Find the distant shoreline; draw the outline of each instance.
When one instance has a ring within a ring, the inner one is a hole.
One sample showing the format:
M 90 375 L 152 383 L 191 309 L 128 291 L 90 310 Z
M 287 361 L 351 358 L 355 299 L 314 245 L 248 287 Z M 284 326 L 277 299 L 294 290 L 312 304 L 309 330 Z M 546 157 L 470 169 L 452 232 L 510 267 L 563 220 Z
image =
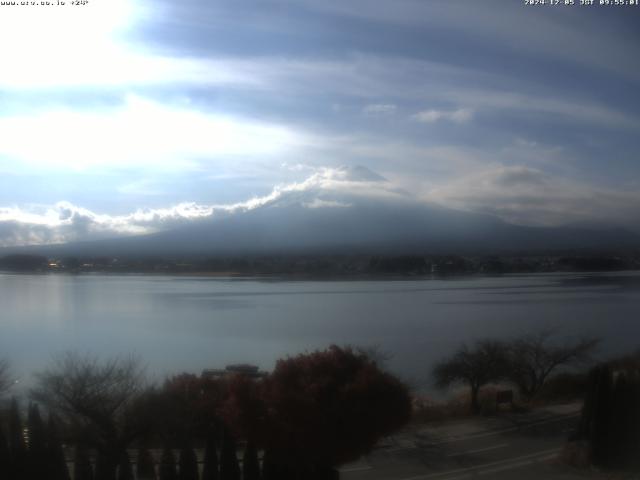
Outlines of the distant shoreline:
M 443 255 L 286 255 L 195 257 L 46 257 L 42 255 L 17 254 L 0 257 L 0 271 L 13 272 L 81 274 L 130 274 L 173 275 L 216 278 L 224 277 L 235 278 L 243 277 L 340 280 L 345 279 L 442 278 L 462 276 L 547 273 L 614 272 L 640 270 L 640 255 L 592 254 L 576 252 L 562 255 L 485 255 L 479 256 Z

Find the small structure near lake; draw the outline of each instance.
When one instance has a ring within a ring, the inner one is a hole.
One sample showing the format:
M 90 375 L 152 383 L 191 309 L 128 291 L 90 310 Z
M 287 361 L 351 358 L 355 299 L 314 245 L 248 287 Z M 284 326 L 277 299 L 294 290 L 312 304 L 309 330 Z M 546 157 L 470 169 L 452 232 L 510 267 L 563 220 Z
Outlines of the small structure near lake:
M 261 379 L 267 376 L 267 372 L 260 371 L 258 366 L 247 364 L 231 364 L 233 365 L 228 365 L 223 369 L 206 369 L 202 371 L 202 378 L 209 379 L 216 379 L 227 378 L 235 375 L 239 375 L 254 379 Z

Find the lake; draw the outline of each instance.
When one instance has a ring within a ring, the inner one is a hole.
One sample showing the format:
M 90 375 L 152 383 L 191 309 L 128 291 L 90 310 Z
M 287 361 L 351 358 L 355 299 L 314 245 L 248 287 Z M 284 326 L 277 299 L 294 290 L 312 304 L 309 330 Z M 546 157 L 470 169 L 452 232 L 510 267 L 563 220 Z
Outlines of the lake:
M 546 274 L 440 279 L 366 280 L 350 281 L 298 281 L 274 279 L 127 275 L 42 275 L 0 274 L 0 358 L 7 357 L 22 385 L 29 385 L 32 372 L 46 367 L 55 353 L 71 349 L 105 356 L 134 353 L 143 359 L 152 375 L 159 379 L 165 374 L 222 367 L 231 363 L 253 363 L 268 371 L 280 357 L 335 344 L 365 346 L 378 345 L 392 355 L 387 367 L 422 389 L 429 385 L 429 370 L 435 361 L 453 351 L 460 343 L 483 337 L 506 337 L 553 327 L 561 337 L 602 336 L 601 356 L 640 348 L 640 272 L 598 274 Z

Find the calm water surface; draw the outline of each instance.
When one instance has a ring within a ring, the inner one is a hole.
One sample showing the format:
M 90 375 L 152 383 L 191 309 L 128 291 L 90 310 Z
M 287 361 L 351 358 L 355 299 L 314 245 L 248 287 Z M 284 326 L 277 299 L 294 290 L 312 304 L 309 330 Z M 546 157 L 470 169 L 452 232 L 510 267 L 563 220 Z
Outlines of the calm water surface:
M 150 372 L 157 375 L 221 366 L 236 362 L 250 362 L 270 370 L 278 357 L 335 344 L 378 345 L 393 354 L 389 367 L 417 385 L 427 385 L 429 366 L 463 342 L 486 336 L 508 336 L 552 327 L 565 336 L 596 335 L 603 338 L 602 355 L 640 348 L 640 272 L 614 274 L 562 274 L 389 281 L 304 281 L 157 276 L 57 275 L 28 275 L 0 274 L 0 356 L 10 359 L 14 372 L 28 384 L 31 372 L 45 367 L 55 352 L 71 349 L 108 355 L 134 352 L 144 359 Z

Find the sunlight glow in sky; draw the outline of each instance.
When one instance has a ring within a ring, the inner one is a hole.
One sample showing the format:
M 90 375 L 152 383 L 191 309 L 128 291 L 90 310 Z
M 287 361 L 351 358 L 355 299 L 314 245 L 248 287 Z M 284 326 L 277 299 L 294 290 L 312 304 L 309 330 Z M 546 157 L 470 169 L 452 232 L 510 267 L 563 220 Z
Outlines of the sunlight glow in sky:
M 518 2 L 460 0 L 456 2 L 357 0 L 269 0 L 241 2 L 230 0 L 92 0 L 85 6 L 1 7 L 0 27 L 0 243 L 9 244 L 17 238 L 41 238 L 29 226 L 62 228 L 73 222 L 62 214 L 70 206 L 105 232 L 161 228 L 166 223 L 138 222 L 136 212 L 166 212 L 154 218 L 201 216 L 184 205 L 230 209 L 310 181 L 303 204 L 317 208 L 345 207 L 349 202 L 314 180 L 319 172 L 339 172 L 360 166 L 389 180 L 385 192 L 401 192 L 416 200 L 499 216 L 507 221 L 530 225 L 613 224 L 639 231 L 640 192 L 640 32 L 637 28 L 640 9 L 567 8 L 527 9 Z M 380 185 L 366 180 L 351 183 L 361 199 L 379 196 Z M 58 231 L 56 239 L 71 238 Z
M 98 0 L 89 2 L 86 6 L 69 7 L 53 6 L 48 7 L 32 6 L 4 8 L 0 17 L 0 62 L 3 66 L 2 85 L 17 88 L 43 88 L 68 85 L 81 85 L 88 80 L 129 66 L 125 47 L 117 43 L 117 32 L 134 26 L 137 11 L 130 0 Z
M 134 166 L 168 171 L 191 166 L 192 160 L 204 157 L 248 155 L 275 155 L 296 142 L 295 136 L 283 128 L 233 120 L 233 118 L 199 112 L 194 110 L 163 105 L 130 95 L 123 106 L 97 111 L 49 110 L 40 113 L 0 118 L 0 129 L 6 137 L 0 148 L 0 153 L 23 162 L 36 169 L 57 169 L 81 171 L 97 167 L 106 168 Z

